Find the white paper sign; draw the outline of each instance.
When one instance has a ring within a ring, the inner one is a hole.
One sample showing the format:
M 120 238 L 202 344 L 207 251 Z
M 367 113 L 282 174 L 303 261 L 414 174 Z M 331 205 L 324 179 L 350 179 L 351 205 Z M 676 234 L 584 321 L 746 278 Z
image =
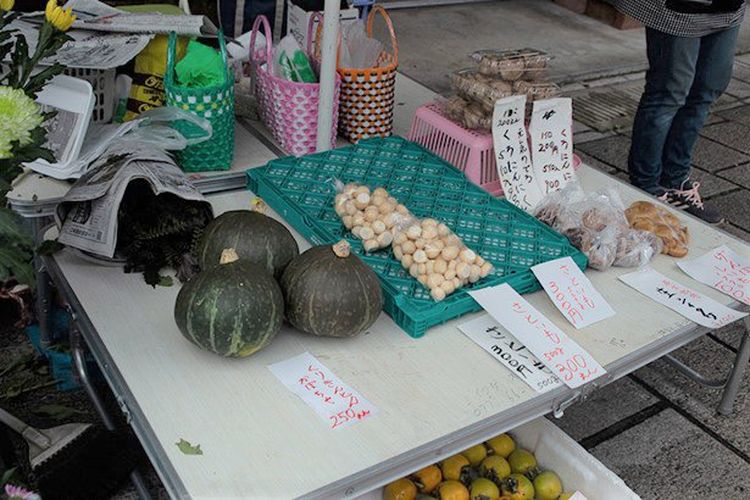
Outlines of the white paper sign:
M 543 196 L 534 175 L 528 143 L 528 138 L 525 126 L 525 115 L 526 95 L 520 95 L 498 100 L 494 108 L 492 133 L 498 173 L 506 199 L 523 210 L 530 212 L 541 200 Z
M 603 367 L 587 352 L 571 339 L 547 318 L 524 299 L 512 288 L 507 283 L 468 292 L 486 311 L 516 338 L 520 341 L 564 383 L 571 388 L 575 388 L 606 373 Z
M 531 269 L 556 307 L 570 323 L 578 329 L 583 328 L 604 319 L 614 316 L 615 312 L 575 263 L 571 257 L 565 257 L 533 266 Z
M 643 269 L 620 276 L 620 280 L 652 299 L 666 306 L 692 321 L 701 325 L 711 328 L 719 328 L 748 315 L 727 307 L 683 285 L 668 278 L 649 267 Z
M 532 116 L 529 129 L 531 140 L 533 170 L 538 184 L 543 194 L 546 195 L 562 188 L 576 178 L 573 165 L 572 122 L 572 100 L 566 97 L 534 101 Z
M 570 500 L 587 500 L 587 496 L 586 498 L 580 491 L 576 491 L 569 499 Z
M 546 392 L 562 385 L 559 379 L 521 343 L 489 315 L 484 315 L 458 327 L 465 335 L 485 350 L 514 374 L 538 393 Z
M 308 352 L 306 352 L 295 357 L 269 366 L 269 370 L 291 391 L 299 397 L 321 417 L 326 421 L 330 429 L 342 428 L 371 417 L 377 413 L 377 408 L 364 398 L 356 391 L 344 383 L 324 365 Z
M 678 266 L 691 277 L 720 291 L 743 303 L 750 305 L 750 260 L 737 254 L 725 245 L 723 245 L 694 260 L 678 262 Z

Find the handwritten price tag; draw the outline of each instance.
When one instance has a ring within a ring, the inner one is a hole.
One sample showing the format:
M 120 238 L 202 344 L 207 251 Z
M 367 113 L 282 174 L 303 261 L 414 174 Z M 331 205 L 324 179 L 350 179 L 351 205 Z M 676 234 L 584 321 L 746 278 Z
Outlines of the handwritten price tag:
M 533 168 L 538 185 L 545 195 L 560 189 L 576 178 L 573 166 L 572 121 L 572 98 L 555 98 L 553 99 L 539 100 L 534 102 L 529 131 L 531 137 Z
M 520 95 L 498 100 L 495 104 L 493 115 L 493 126 L 492 130 L 497 169 L 506 199 L 523 210 L 530 211 L 540 202 L 543 196 L 534 175 L 528 143 L 528 138 L 525 126 L 525 115 L 526 95 Z
M 333 429 L 346 427 L 356 422 L 372 417 L 377 411 L 376 407 L 354 390 L 348 386 L 313 356 L 306 352 L 295 357 L 269 366 L 272 373 L 291 391 L 299 397 L 329 424 L 329 428 Z
M 668 278 L 649 267 L 641 270 L 619 276 L 620 280 L 652 299 L 666 306 L 692 321 L 706 327 L 713 328 L 719 328 L 748 315 L 727 307 L 683 285 Z
M 558 378 L 522 344 L 489 315 L 484 315 L 458 327 L 465 335 L 485 350 L 514 374 L 538 393 L 546 392 L 557 387 L 562 384 Z
M 678 266 L 691 277 L 720 291 L 743 303 L 750 305 L 750 260 L 737 254 L 725 245 L 723 245 L 696 259 L 684 262 L 678 262 Z
M 556 307 L 570 323 L 578 329 L 585 327 L 614 315 L 615 312 L 569 256 L 533 266 L 531 269 Z
M 575 388 L 606 373 L 594 358 L 570 338 L 541 313 L 532 306 L 507 284 L 480 289 L 469 293 L 486 311 L 515 337 L 519 340 L 564 383 L 571 388 Z

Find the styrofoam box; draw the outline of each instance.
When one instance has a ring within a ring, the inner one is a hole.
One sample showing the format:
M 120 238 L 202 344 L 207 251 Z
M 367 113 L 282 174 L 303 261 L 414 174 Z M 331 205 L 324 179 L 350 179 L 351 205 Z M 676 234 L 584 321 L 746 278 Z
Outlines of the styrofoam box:
M 619 477 L 556 426 L 545 418 L 539 418 L 508 432 L 516 439 L 517 446 L 534 452 L 541 468 L 555 471 L 561 479 L 565 491 L 579 491 L 589 500 L 634 500 L 641 499 Z M 382 498 L 382 488 L 358 497 L 358 500 L 374 500 Z
M 292 34 L 299 44 L 303 51 L 307 51 L 308 29 L 309 20 L 313 13 L 306 11 L 288 0 L 287 3 L 287 33 Z M 359 12 L 358 8 L 348 8 L 340 11 L 340 27 L 358 20 Z M 314 37 L 317 26 L 316 22 L 312 32 Z

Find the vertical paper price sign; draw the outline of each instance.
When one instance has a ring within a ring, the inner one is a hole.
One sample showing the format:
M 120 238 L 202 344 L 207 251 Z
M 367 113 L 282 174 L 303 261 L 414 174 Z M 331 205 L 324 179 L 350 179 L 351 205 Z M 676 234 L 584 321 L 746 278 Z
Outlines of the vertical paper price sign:
M 578 329 L 582 328 L 612 316 L 616 313 L 578 267 L 571 257 L 564 257 L 533 266 L 531 269 L 556 307 L 570 323 Z
M 740 302 L 750 305 L 750 260 L 737 254 L 725 245 L 723 245 L 696 259 L 684 262 L 678 262 L 678 266 L 687 274 L 693 278 L 716 289 Z
M 508 97 L 497 101 L 494 108 L 492 133 L 498 173 L 505 197 L 516 206 L 528 212 L 532 210 L 541 200 L 543 195 L 535 178 L 531 161 L 531 156 L 528 145 L 528 138 L 525 126 L 525 115 L 526 95 Z
M 534 101 L 529 131 L 531 138 L 533 169 L 537 182 L 543 194 L 547 194 L 559 190 L 575 178 L 573 163 L 572 122 L 572 100 L 568 97 Z
M 343 382 L 310 353 L 306 352 L 295 357 L 269 366 L 269 370 L 292 392 L 301 399 L 328 423 L 330 429 L 342 428 L 371 417 L 377 412 L 376 408 L 356 391 Z
M 696 323 L 711 328 L 719 328 L 748 315 L 727 307 L 659 273 L 651 268 L 647 268 L 620 276 L 619 279 L 636 290 L 654 300 L 668 307 L 679 314 Z
M 490 315 L 520 341 L 564 383 L 569 387 L 576 388 L 606 373 L 603 367 L 586 351 L 570 338 L 507 284 L 495 286 L 468 292 Z

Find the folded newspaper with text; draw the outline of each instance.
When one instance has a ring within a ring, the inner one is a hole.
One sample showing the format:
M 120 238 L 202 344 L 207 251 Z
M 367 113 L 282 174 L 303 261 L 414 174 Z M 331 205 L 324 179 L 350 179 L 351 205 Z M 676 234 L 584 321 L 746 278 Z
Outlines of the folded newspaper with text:
M 118 210 L 129 183 L 139 179 L 146 180 L 156 195 L 171 193 L 183 199 L 209 203 L 167 153 L 153 146 L 141 144 L 134 141 L 119 141 L 112 144 L 92 166 L 73 186 L 58 206 L 55 215 L 56 225 L 60 228 L 58 242 L 81 250 L 109 258 L 114 258 L 116 249 L 118 225 Z

